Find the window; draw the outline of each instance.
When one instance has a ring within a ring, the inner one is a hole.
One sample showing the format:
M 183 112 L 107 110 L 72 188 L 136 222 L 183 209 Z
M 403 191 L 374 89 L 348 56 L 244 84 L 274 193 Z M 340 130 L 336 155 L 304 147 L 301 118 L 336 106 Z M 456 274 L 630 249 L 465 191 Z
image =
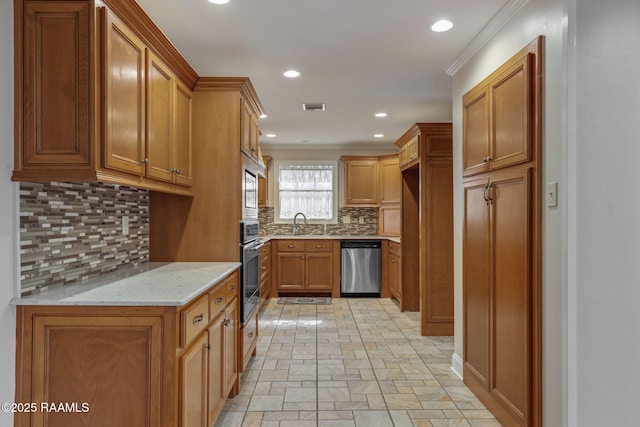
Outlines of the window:
M 301 212 L 305 215 L 310 223 L 328 223 L 333 224 L 337 223 L 337 161 L 275 161 L 274 168 L 276 173 L 275 192 L 275 203 L 274 222 L 279 223 L 291 223 L 296 213 Z

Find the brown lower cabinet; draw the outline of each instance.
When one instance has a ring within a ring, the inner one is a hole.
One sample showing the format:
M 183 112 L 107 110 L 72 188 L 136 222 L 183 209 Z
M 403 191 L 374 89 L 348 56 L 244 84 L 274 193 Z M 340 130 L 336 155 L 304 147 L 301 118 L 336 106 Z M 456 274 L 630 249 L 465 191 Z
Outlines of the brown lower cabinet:
M 183 307 L 165 306 L 17 306 L 16 402 L 35 402 L 38 410 L 15 413 L 14 425 L 20 427 L 142 426 L 165 427 L 203 427 L 213 425 L 227 396 L 233 396 L 239 392 L 237 345 L 238 323 L 238 303 L 237 292 L 238 274 L 237 270 Z M 43 410 L 41 403 L 72 404 L 75 411 L 68 412 Z
M 292 239 L 290 240 L 275 240 L 275 245 L 273 278 L 275 285 L 275 293 L 280 294 L 290 293 L 299 295 L 306 294 L 323 294 L 340 297 L 340 241 L 328 239 Z
M 388 279 L 390 295 L 398 301 L 401 301 L 402 297 L 401 274 L 400 244 L 395 242 L 388 242 Z

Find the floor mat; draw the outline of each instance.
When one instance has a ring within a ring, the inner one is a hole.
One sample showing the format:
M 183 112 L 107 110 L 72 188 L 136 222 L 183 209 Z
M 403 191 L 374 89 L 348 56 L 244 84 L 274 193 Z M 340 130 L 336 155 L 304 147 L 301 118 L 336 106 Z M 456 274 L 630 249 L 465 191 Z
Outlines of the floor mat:
M 280 297 L 277 304 L 300 304 L 321 305 L 331 305 L 331 297 Z

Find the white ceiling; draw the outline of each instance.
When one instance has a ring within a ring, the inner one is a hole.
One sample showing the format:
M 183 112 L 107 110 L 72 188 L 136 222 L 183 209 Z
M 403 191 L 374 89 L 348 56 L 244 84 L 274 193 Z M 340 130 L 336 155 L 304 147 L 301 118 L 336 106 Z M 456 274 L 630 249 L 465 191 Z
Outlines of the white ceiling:
M 275 138 L 261 137 L 261 144 L 283 144 L 301 146 L 341 146 L 372 147 L 391 144 L 415 122 L 451 122 L 451 78 L 445 71 L 508 0 L 231 0 L 227 5 L 214 5 L 205 0 L 137 0 L 201 76 L 246 76 L 251 79 L 268 116 L 260 121 L 261 132 L 278 134 Z M 442 17 L 454 22 L 453 30 L 443 33 L 434 33 L 428 27 Z M 325 112 L 303 112 L 302 102 L 327 103 Z M 287 79 L 281 74 L 292 67 L 303 73 L 298 79 Z M 385 119 L 374 118 L 374 112 L 385 111 L 390 115 Z M 383 133 L 385 138 L 373 138 L 373 133 Z

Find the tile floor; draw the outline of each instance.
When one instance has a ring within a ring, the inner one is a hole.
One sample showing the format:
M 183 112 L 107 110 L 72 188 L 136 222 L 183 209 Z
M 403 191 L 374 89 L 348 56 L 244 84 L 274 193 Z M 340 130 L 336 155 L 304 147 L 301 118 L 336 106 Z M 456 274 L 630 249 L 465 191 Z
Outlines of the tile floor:
M 419 335 L 419 313 L 400 313 L 396 303 L 391 299 L 334 298 L 331 305 L 281 305 L 273 298 L 262 307 L 259 323 L 258 355 L 251 361 L 242 377 L 240 394 L 227 402 L 215 426 L 259 427 L 336 427 L 475 426 L 492 427 L 501 425 L 450 369 L 453 344 L 453 337 L 423 337 Z

